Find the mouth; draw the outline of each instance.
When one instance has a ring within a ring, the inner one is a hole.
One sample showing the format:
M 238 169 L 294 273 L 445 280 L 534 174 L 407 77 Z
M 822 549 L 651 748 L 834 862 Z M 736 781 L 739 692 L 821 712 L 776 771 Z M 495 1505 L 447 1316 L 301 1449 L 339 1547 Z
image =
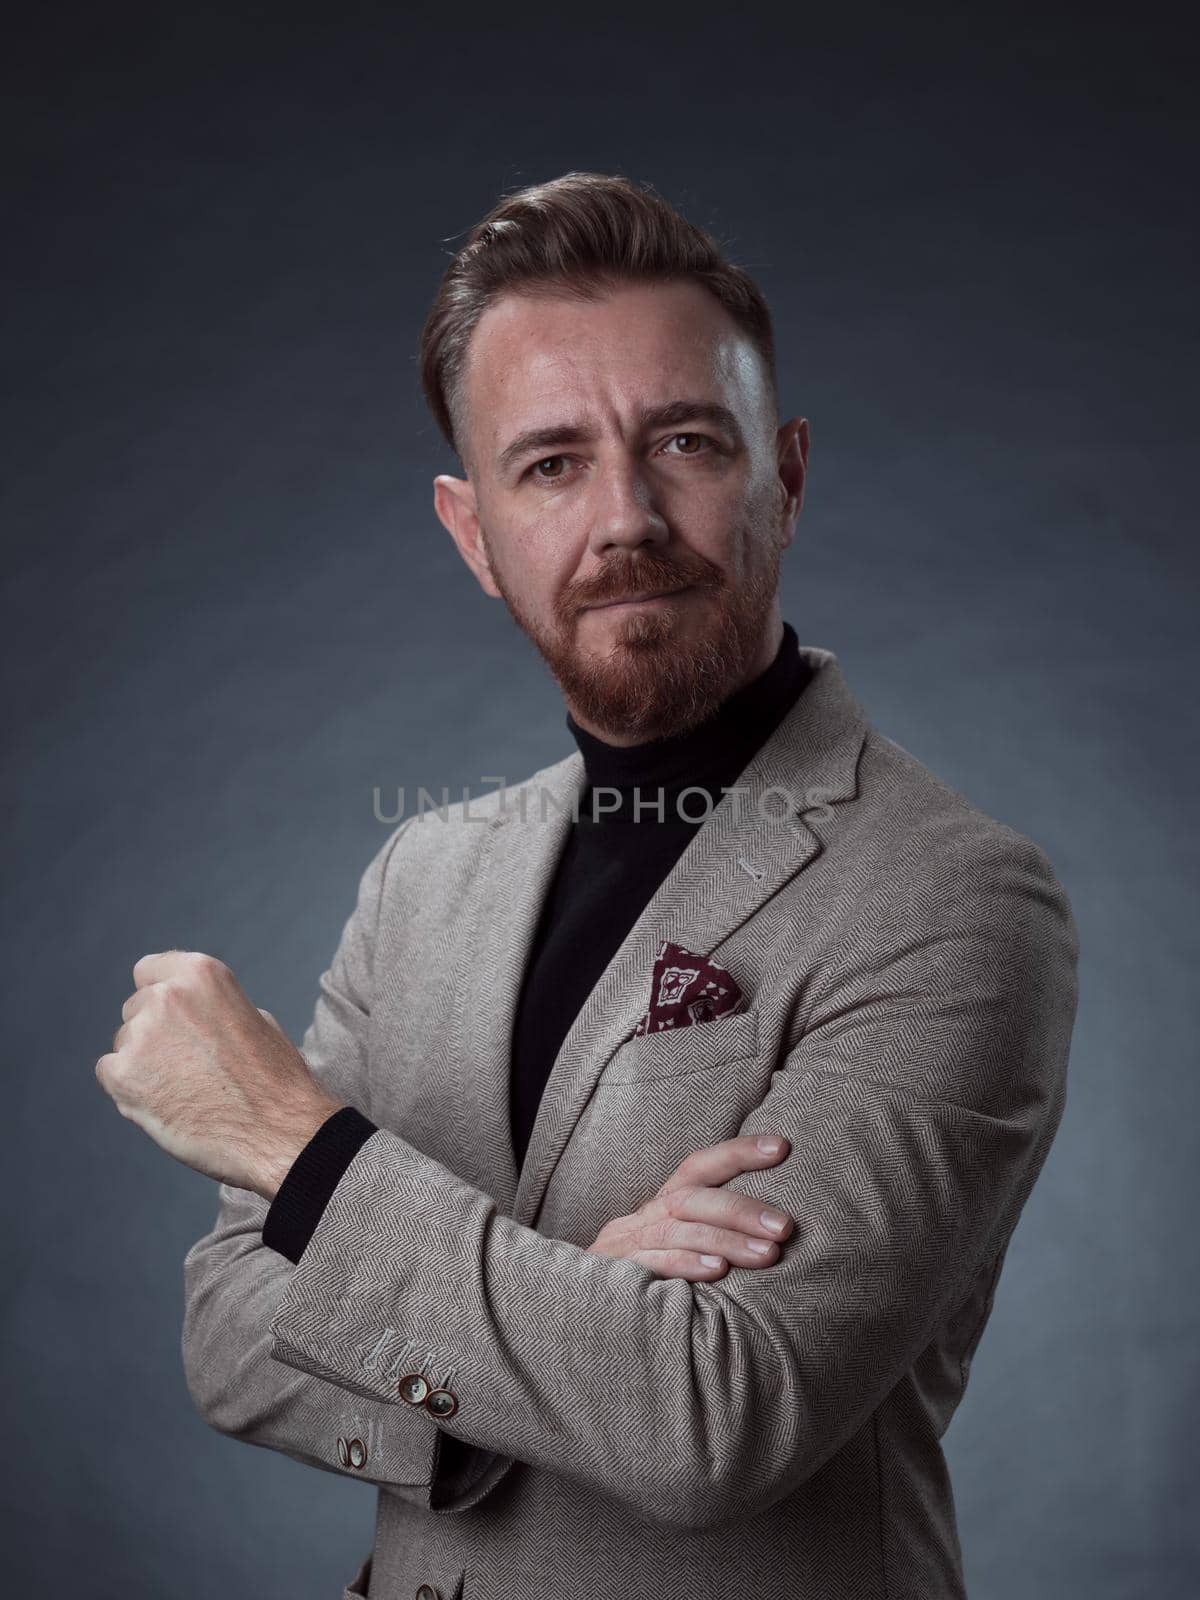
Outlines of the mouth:
M 671 600 L 677 595 L 687 592 L 691 586 L 685 586 L 672 590 L 658 591 L 645 595 L 602 603 L 586 608 L 590 610 L 613 609 L 623 609 Z

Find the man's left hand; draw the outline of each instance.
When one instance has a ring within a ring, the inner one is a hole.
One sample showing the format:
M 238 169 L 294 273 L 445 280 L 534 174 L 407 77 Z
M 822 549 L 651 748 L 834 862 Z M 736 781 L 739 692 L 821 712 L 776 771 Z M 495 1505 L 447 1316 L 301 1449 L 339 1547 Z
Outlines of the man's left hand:
M 307 1063 L 270 1014 L 254 1006 L 224 962 L 205 953 L 174 950 L 142 956 L 131 969 L 136 989 L 122 1006 L 123 1023 L 114 1033 L 112 1052 L 96 1061 L 96 1076 L 123 1116 L 135 1122 L 168 1154 L 209 1177 L 272 1200 L 293 1161 L 322 1123 L 346 1102 L 332 1099 L 313 1077 Z

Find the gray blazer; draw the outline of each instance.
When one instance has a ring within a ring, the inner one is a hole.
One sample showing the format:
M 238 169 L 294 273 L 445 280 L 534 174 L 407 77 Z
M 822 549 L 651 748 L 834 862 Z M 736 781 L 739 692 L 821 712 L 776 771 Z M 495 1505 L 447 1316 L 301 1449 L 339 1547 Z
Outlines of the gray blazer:
M 1041 848 L 977 809 L 868 723 L 832 652 L 805 646 L 817 675 L 695 837 L 647 905 L 566 1034 L 544 1092 L 522 1172 L 516 1172 L 509 1126 L 510 1035 L 526 954 L 585 776 L 578 751 L 505 792 L 403 820 L 368 865 L 301 1047 L 316 1077 L 380 1124 L 344 1173 L 297 1267 L 261 1243 L 265 1201 L 224 1185 L 214 1228 L 186 1254 L 182 1354 L 189 1390 L 204 1420 L 225 1434 L 379 1486 L 374 1546 L 344 1593 L 382 1600 L 592 1600 L 766 1596 L 803 1600 L 950 1600 L 965 1593 L 950 1482 L 940 1440 L 963 1393 L 1011 1235 L 1061 1119 L 1076 998 L 1077 932 L 1067 898 Z M 788 1158 L 731 1184 L 797 1219 L 776 1263 L 693 1284 L 585 1251 L 606 1221 L 636 1210 L 690 1152 L 736 1134 L 771 1130 L 791 1139 Z M 711 955 L 740 983 L 748 1009 L 679 1029 L 636 1036 L 660 939 Z

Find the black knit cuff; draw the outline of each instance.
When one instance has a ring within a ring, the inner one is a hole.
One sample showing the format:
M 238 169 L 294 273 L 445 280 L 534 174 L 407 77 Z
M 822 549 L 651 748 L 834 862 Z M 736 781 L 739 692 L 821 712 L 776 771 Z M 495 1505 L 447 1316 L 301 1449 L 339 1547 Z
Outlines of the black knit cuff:
M 262 1225 L 263 1243 L 297 1265 L 333 1193 L 360 1147 L 379 1127 L 350 1104 L 330 1115 L 298 1154 L 271 1203 Z

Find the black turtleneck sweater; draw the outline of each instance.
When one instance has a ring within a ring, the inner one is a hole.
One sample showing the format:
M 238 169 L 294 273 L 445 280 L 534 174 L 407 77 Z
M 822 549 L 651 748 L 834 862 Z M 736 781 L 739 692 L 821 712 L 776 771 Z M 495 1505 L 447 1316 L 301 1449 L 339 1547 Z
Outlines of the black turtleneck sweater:
M 690 731 L 628 747 L 613 746 L 580 727 L 568 712 L 566 722 L 584 759 L 587 786 L 543 906 L 525 968 L 512 1035 L 511 1128 L 514 1154 L 520 1170 L 547 1078 L 569 1028 L 621 943 L 711 810 L 699 791 L 680 796 L 681 790 L 705 790 L 715 807 L 798 697 L 811 676 L 792 626 L 784 622 L 782 642 L 772 663 L 761 675 L 729 696 L 714 713 Z M 297 1264 L 349 1162 L 378 1126 L 350 1105 L 331 1115 L 297 1156 L 270 1206 L 262 1229 L 263 1242 Z M 613 793 L 593 794 L 598 789 L 621 791 L 615 807 Z

